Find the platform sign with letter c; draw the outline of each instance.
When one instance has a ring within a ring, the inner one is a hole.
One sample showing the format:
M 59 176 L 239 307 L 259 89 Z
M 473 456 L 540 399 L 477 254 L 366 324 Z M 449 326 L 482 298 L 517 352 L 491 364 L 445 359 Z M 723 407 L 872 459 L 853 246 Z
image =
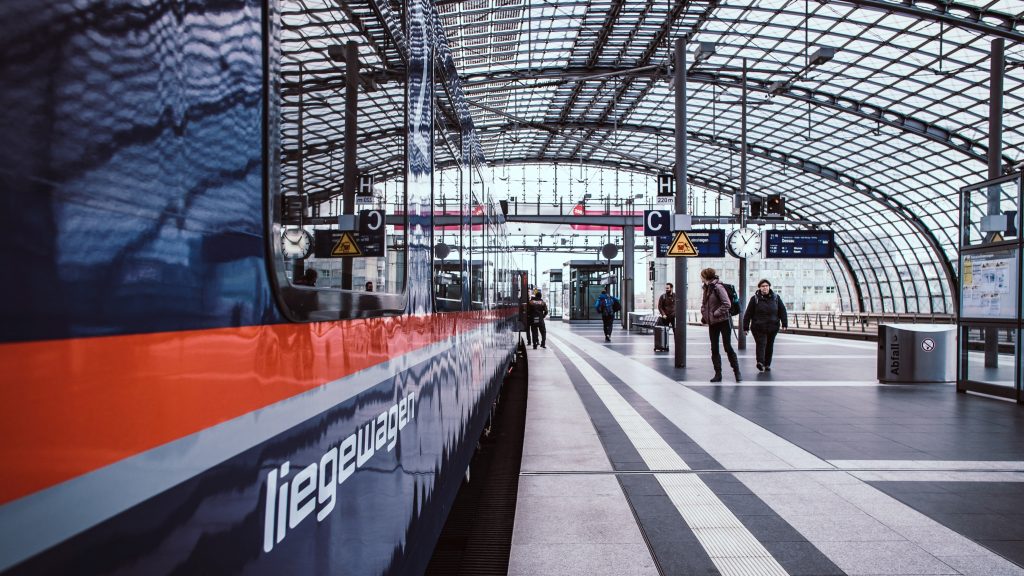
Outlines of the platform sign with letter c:
M 671 212 L 668 210 L 645 210 L 644 215 L 644 236 L 661 236 L 670 233 L 671 223 Z
M 314 255 L 319 258 L 383 257 L 385 253 L 386 229 L 385 213 L 381 210 L 360 210 L 357 230 L 315 230 Z
M 363 234 L 369 234 L 371 235 L 384 233 L 385 220 L 384 211 L 380 210 L 361 210 L 359 213 L 359 232 Z
M 385 212 L 382 210 L 359 210 L 359 219 L 357 241 L 363 256 L 383 256 L 386 233 L 386 225 Z

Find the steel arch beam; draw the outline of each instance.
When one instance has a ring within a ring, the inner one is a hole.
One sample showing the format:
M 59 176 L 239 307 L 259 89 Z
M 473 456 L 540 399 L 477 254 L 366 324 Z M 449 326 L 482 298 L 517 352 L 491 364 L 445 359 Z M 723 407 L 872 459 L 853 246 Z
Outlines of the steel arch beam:
M 959 308 L 958 279 L 951 263 L 934 234 L 913 212 L 892 196 L 843 172 L 800 157 L 755 144 L 747 143 L 747 152 L 754 156 L 789 167 L 835 182 L 880 203 L 899 217 L 905 219 L 924 238 L 946 274 L 949 292 L 955 313 Z M 718 147 L 723 147 L 737 152 L 741 151 L 741 144 L 738 140 L 730 139 L 699 132 L 689 132 L 687 136 L 690 140 Z M 673 131 L 647 127 L 642 127 L 637 131 L 671 137 Z M 617 130 L 629 130 L 630 126 L 619 126 Z
M 870 8 L 932 21 L 940 22 L 1017 42 L 1024 42 L 1024 18 L 1004 13 L 946 0 L 936 1 L 902 0 L 898 2 L 879 0 L 839 0 L 839 3 L 850 4 L 864 8 Z M 998 25 L 987 22 L 998 21 Z M 965 14 L 960 17 L 955 13 Z
M 932 123 L 920 120 L 898 111 L 824 91 L 800 87 L 790 87 L 777 95 L 853 115 L 909 133 L 943 145 L 950 149 L 964 154 L 974 160 L 987 164 L 988 146 L 972 139 Z M 743 81 L 736 76 L 698 71 L 688 72 L 688 81 L 709 83 L 729 87 L 740 87 Z M 748 79 L 748 90 L 769 93 L 770 82 Z M 1005 154 L 1002 158 L 1005 165 L 1004 170 L 1008 170 L 1016 161 Z
M 528 157 L 505 158 L 491 162 L 495 164 L 515 166 L 520 165 L 555 165 L 576 166 L 581 165 L 610 169 L 615 169 L 647 175 L 652 174 L 649 166 L 637 164 L 628 164 L 623 162 L 602 160 L 574 158 L 567 156 L 544 158 Z M 687 174 L 687 181 L 695 186 L 716 191 L 724 195 L 731 195 L 739 192 L 738 188 L 728 183 L 694 174 Z M 458 167 L 459 162 L 449 161 L 436 164 L 435 168 L 440 170 Z M 387 179 L 401 174 L 401 170 L 394 170 L 382 175 L 382 179 Z
M 923 121 L 901 112 L 825 91 L 792 86 L 776 95 L 849 114 L 933 141 L 987 165 L 987 145 L 933 123 Z M 464 86 L 470 87 L 478 84 L 505 81 L 537 80 L 570 81 L 577 80 L 590 76 L 642 76 L 659 77 L 667 75 L 662 68 L 641 67 L 637 68 L 576 68 L 545 70 L 527 73 L 502 73 L 490 75 L 470 75 L 465 79 Z M 740 87 L 742 83 L 738 75 L 694 70 L 687 73 L 688 82 L 706 83 L 726 87 Z M 747 89 L 757 92 L 769 93 L 770 82 L 747 78 Z M 1018 161 L 1003 154 L 1004 172 Z
M 777 95 L 813 105 L 852 115 L 917 136 L 942 145 L 949 149 L 963 154 L 971 159 L 987 165 L 988 145 L 933 123 L 924 121 L 899 111 L 824 91 L 800 87 L 790 87 Z M 642 67 L 626 69 L 586 68 L 545 71 L 523 75 L 517 74 L 474 75 L 468 78 L 462 86 L 500 81 L 512 81 L 530 79 L 576 79 L 587 75 L 630 76 L 657 76 L 665 73 L 660 68 Z M 712 84 L 725 87 L 740 87 L 741 82 L 738 76 L 697 70 L 688 73 L 688 81 Z M 747 89 L 758 92 L 769 93 L 770 82 L 748 78 Z M 329 81 L 317 80 L 308 87 L 313 91 L 338 89 L 340 85 Z M 1018 161 L 1004 154 L 1002 158 L 1004 172 L 1009 172 Z M 390 73 L 382 73 L 372 77 L 378 84 L 398 77 Z
M 612 29 L 615 22 L 618 18 L 622 8 L 625 4 L 625 0 L 616 0 L 610 12 L 606 15 L 597 40 L 588 55 L 586 62 L 586 67 L 593 67 L 596 63 L 598 57 L 606 45 Z M 564 121 L 579 97 L 583 88 L 583 84 L 577 84 L 572 90 L 566 102 L 559 113 L 559 122 Z M 555 136 L 552 135 L 547 138 L 540 148 L 541 154 L 545 152 Z
M 571 166 L 580 164 L 610 169 L 624 169 L 623 165 L 617 162 L 594 160 L 581 160 L 568 157 L 539 159 L 535 158 L 520 157 L 500 160 L 501 165 L 560 164 Z M 859 284 L 859 278 L 854 267 L 841 246 L 836 246 L 836 258 L 847 273 L 843 278 L 847 283 L 847 293 L 857 300 L 850 304 L 855 305 L 858 311 L 863 312 L 865 308 L 863 293 Z M 738 188 L 726 182 L 693 174 L 687 174 L 687 182 L 694 186 L 715 191 L 726 196 L 730 196 L 738 192 Z M 627 170 L 649 175 L 651 171 L 645 166 L 626 167 Z M 444 169 L 458 167 L 458 162 L 448 162 L 437 165 L 436 169 Z
M 880 203 L 899 217 L 905 219 L 924 238 L 946 274 L 949 292 L 955 313 L 959 308 L 958 280 L 952 265 L 934 234 L 914 213 L 890 195 L 838 170 L 794 155 L 755 144 L 747 143 L 747 152 L 751 155 L 835 182 Z M 737 140 L 691 131 L 687 136 L 694 141 L 739 152 L 742 144 Z M 559 131 L 558 124 L 524 123 L 514 121 L 509 124 L 497 127 L 478 127 L 478 132 L 485 132 L 494 129 L 530 129 L 550 131 L 554 137 Z M 617 126 L 618 130 L 639 132 L 671 137 L 674 131 L 642 126 L 627 126 Z M 627 157 L 638 171 L 649 171 L 655 164 Z M 518 162 L 550 163 L 557 160 L 543 157 L 531 158 L 523 157 Z M 577 123 L 580 128 L 595 131 L 608 125 Z M 630 162 L 608 162 L 611 166 L 622 167 L 628 166 Z M 571 155 L 566 161 L 572 161 Z
M 688 8 L 688 2 L 679 1 L 675 4 L 666 21 L 649 43 L 647 47 L 635 64 L 642 66 L 649 65 L 655 55 L 658 48 L 668 41 L 673 26 L 676 21 Z M 633 83 L 637 76 L 626 78 L 617 89 L 604 108 L 599 117 L 599 122 L 606 122 L 619 104 L 621 98 L 633 87 Z M 688 34 L 693 34 L 699 31 L 718 7 L 719 0 L 711 0 L 704 8 Z M 654 81 L 650 80 L 642 91 L 627 107 L 619 116 L 619 118 L 626 118 L 654 86 Z M 579 152 L 580 148 L 578 145 L 572 154 L 574 155 Z M 577 88 L 583 85 L 578 84 Z M 564 117 L 560 119 L 564 121 Z
M 856 302 L 851 302 L 851 309 L 855 304 L 858 312 L 864 312 L 864 300 L 862 291 L 860 285 L 860 280 L 855 269 L 845 251 L 839 244 L 834 246 L 834 254 L 836 259 L 846 272 L 844 279 L 847 283 L 847 292 L 852 298 L 856 295 Z M 804 219 L 797 211 L 790 212 L 799 218 Z M 836 282 L 838 291 L 838 281 L 836 281 L 834 272 L 829 269 L 832 273 L 833 279 Z

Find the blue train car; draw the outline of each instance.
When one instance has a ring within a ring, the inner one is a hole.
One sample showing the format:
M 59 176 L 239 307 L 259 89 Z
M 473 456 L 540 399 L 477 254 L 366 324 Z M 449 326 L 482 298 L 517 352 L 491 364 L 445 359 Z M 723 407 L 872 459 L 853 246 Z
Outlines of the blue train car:
M 517 314 L 525 283 L 503 242 L 502 220 L 478 182 L 469 117 L 440 129 L 434 114 L 459 109 L 457 74 L 432 75 L 449 63 L 430 3 L 411 1 L 401 19 L 388 11 L 388 3 L 328 3 L 323 9 L 341 14 L 333 43 L 355 42 L 368 71 L 390 65 L 383 88 L 361 94 L 358 167 L 380 177 L 365 206 L 356 205 L 337 165 L 344 139 L 331 131 L 346 102 L 330 85 L 339 67 L 295 20 L 316 21 L 306 3 L 243 0 L 144 2 L 9 0 L 0 5 L 0 170 L 3 234 L 0 261 L 9 278 L 0 289 L 0 574 L 415 574 L 424 569 L 517 346 Z M 446 223 L 444 242 L 435 228 L 434 191 L 440 163 L 454 168 L 461 185 L 460 214 L 482 213 Z M 444 281 L 475 297 L 436 303 L 438 245 L 482 266 L 446 268 Z M 450 141 L 456 131 L 465 149 L 442 159 L 436 144 Z M 317 237 L 327 238 L 326 254 L 314 245 Z

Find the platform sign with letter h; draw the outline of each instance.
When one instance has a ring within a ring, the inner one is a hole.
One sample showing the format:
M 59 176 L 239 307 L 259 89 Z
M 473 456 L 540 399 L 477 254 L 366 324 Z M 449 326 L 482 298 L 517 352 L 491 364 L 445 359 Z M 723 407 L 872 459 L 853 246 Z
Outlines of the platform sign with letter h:
M 373 187 L 373 175 L 364 173 L 359 175 L 358 180 L 358 186 L 356 195 L 359 202 L 367 202 L 372 201 L 374 192 Z

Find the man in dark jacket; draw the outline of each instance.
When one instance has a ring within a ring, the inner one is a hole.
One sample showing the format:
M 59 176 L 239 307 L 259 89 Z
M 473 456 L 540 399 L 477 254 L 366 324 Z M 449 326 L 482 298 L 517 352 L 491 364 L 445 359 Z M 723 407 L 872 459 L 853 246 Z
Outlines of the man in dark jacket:
M 672 327 L 674 330 L 675 320 L 675 314 L 676 296 L 673 291 L 674 287 L 672 283 L 666 283 L 665 292 L 659 297 L 658 304 L 658 310 L 661 316 L 661 325 Z
M 603 324 L 605 338 L 606 342 L 610 342 L 615 311 L 615 305 L 616 299 L 608 294 L 607 290 L 603 290 L 595 303 L 595 310 L 600 313 Z
M 730 310 L 731 304 L 729 295 L 713 268 L 707 268 L 701 271 L 701 278 L 703 282 L 703 294 L 701 310 L 701 323 L 709 326 L 709 334 L 711 342 L 712 361 L 715 373 L 710 382 L 722 382 L 722 369 L 721 354 L 719 348 L 719 337 L 721 339 L 737 382 L 742 381 L 738 363 L 738 358 L 731 344 L 731 336 L 732 330 Z
M 787 311 L 780 297 L 772 291 L 770 282 L 766 279 L 761 279 L 758 284 L 758 289 L 751 298 L 743 317 L 743 332 L 753 332 L 756 348 L 757 367 L 759 371 L 769 371 L 772 358 L 774 341 L 779 331 L 780 327 L 784 330 L 788 328 Z
M 541 348 L 546 348 L 546 328 L 544 319 L 548 314 L 548 309 L 546 304 L 542 299 L 541 290 L 537 290 L 529 303 L 527 308 L 528 320 L 532 337 L 533 348 L 536 349 L 538 345 L 538 339 Z

